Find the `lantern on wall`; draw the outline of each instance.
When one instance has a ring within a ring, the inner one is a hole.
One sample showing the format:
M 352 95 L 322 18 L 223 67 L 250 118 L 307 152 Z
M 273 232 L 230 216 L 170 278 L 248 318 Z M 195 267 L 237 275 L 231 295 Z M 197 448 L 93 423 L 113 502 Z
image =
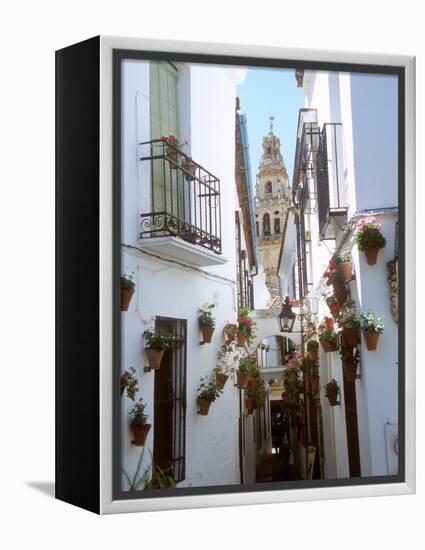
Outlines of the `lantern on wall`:
M 280 332 L 292 332 L 296 318 L 296 314 L 292 310 L 290 303 L 288 295 L 283 304 L 282 309 L 277 318 L 278 320 L 279 328 Z

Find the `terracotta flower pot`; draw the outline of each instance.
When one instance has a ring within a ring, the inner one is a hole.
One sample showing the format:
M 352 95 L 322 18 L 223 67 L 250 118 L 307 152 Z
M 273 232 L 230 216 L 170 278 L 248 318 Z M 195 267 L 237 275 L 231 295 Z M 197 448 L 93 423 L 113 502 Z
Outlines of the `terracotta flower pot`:
M 237 385 L 242 389 L 246 389 L 251 379 L 251 377 L 249 373 L 243 373 L 238 370 L 236 371 L 237 379 Z
M 198 410 L 198 414 L 204 416 L 208 415 L 210 406 L 211 406 L 211 401 L 201 398 L 197 398 Z
M 354 382 L 356 379 L 356 377 L 358 362 L 354 360 L 347 362 L 343 362 L 343 366 L 345 374 L 346 377 L 349 382 Z
M 377 261 L 377 257 L 379 250 L 380 249 L 374 248 L 369 248 L 364 251 L 366 256 L 366 258 L 368 265 L 375 265 Z
M 216 371 L 216 380 L 217 384 L 220 389 L 223 389 L 225 385 L 228 378 L 228 375 L 222 373 L 218 371 Z
M 316 350 L 309 351 L 308 354 L 308 359 L 312 359 L 310 360 L 315 361 L 318 359 L 318 349 L 314 349 Z
M 159 369 L 161 365 L 161 361 L 164 354 L 164 350 L 155 349 L 149 348 L 145 348 L 145 351 L 148 361 L 149 368 L 155 370 Z
M 342 277 L 344 282 L 348 282 L 352 280 L 352 262 L 346 262 L 338 264 L 337 264 L 336 268 Z
M 194 181 L 196 175 L 196 171 L 197 165 L 192 161 L 188 159 L 184 162 L 183 168 L 184 168 L 186 172 L 185 175 L 185 179 L 188 181 Z
M 200 327 L 201 333 L 202 333 L 203 343 L 211 343 L 213 334 L 214 332 L 214 327 L 205 325 Z
M 359 326 L 357 323 L 355 326 L 347 328 L 342 328 L 342 339 L 345 346 L 346 347 L 351 349 L 355 347 L 359 344 L 360 340 L 359 330 Z
M 232 324 L 228 323 L 230 324 L 225 325 L 224 330 L 223 328 L 226 337 L 229 341 L 233 341 L 236 338 L 238 329 L 236 324 Z
M 169 165 L 170 165 L 171 169 L 176 169 L 180 163 L 181 154 L 178 151 L 171 147 L 166 147 L 166 154 L 167 158 L 171 161 Z
M 245 404 L 248 414 L 252 414 L 253 411 L 255 406 L 255 398 L 253 397 L 246 397 L 245 400 Z
M 328 353 L 331 352 L 337 351 L 338 349 L 338 342 L 336 341 L 323 340 L 325 339 L 321 340 L 320 341 L 320 342 L 324 351 Z
M 320 390 L 320 378 L 316 377 L 314 378 L 310 378 L 310 384 L 311 390 L 313 394 L 318 394 Z
M 338 405 L 338 392 L 336 391 L 327 391 L 326 397 L 328 398 L 330 406 L 334 406 Z
M 379 337 L 379 333 L 377 332 L 367 331 L 363 331 L 363 335 L 365 340 L 368 351 L 372 351 L 376 350 L 378 342 Z
M 131 300 L 134 293 L 134 289 L 126 289 L 121 288 L 121 311 L 128 311 L 128 308 Z
M 143 426 L 131 423 L 130 426 L 133 433 L 133 439 L 132 444 L 136 446 L 144 446 L 148 434 L 151 428 L 151 424 L 147 424 Z
M 348 291 L 346 287 L 342 285 L 337 285 L 339 286 L 334 286 L 334 294 L 339 306 L 343 306 L 345 303 L 348 297 Z
M 242 333 L 238 332 L 237 333 L 237 346 L 240 347 L 244 347 L 246 344 L 246 338 Z

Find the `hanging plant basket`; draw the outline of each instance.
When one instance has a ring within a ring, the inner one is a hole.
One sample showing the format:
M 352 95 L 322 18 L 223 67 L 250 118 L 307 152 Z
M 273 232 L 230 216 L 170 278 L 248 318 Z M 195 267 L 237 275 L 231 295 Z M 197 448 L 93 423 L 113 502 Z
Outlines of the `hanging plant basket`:
M 228 377 L 229 376 L 225 374 L 218 371 L 215 371 L 216 376 L 216 380 L 217 384 L 220 389 L 223 389 L 227 381 Z
M 143 427 L 138 424 L 131 423 L 130 425 L 131 431 L 132 429 L 133 437 L 132 444 L 136 446 L 144 446 L 148 434 L 151 428 L 151 424 L 145 424 Z
M 251 379 L 251 377 L 249 373 L 240 372 L 239 370 L 236 371 L 237 379 L 237 385 L 242 389 L 247 389 L 249 383 Z
M 245 347 L 246 343 L 246 338 L 241 332 L 237 332 L 237 346 L 240 347 Z
M 339 404 L 338 401 L 338 393 L 339 392 L 335 391 L 336 392 L 330 391 L 328 389 L 326 397 L 328 398 L 330 406 L 336 406 Z
M 253 397 L 246 397 L 245 400 L 245 404 L 248 414 L 252 414 L 253 411 L 255 407 L 255 398 Z
M 364 251 L 368 265 L 375 265 L 377 262 L 377 258 L 379 250 L 378 248 L 369 248 Z
M 342 338 L 345 348 L 352 348 L 356 347 L 360 343 L 359 324 L 357 324 L 351 327 L 346 327 L 342 329 Z
M 337 271 L 339 272 L 344 282 L 346 283 L 352 280 L 352 261 L 348 262 L 338 263 L 336 266 Z
M 358 363 L 356 360 L 352 360 L 354 361 L 347 361 L 343 362 L 343 366 L 345 374 L 346 377 L 349 382 L 354 382 L 356 379 Z
M 202 332 L 203 343 L 211 343 L 213 334 L 214 332 L 214 328 L 213 326 L 203 325 L 205 326 L 200 326 L 201 334 Z
M 345 303 L 348 297 L 348 292 L 347 288 L 343 285 L 336 285 L 338 286 L 334 286 L 334 294 L 339 306 L 343 306 Z
M 147 357 L 148 361 L 149 368 L 154 370 L 158 370 L 160 368 L 163 355 L 164 355 L 164 350 L 161 349 L 145 348 L 145 353 Z
M 128 311 L 129 305 L 131 301 L 133 295 L 135 291 L 132 289 L 121 288 L 121 311 Z
M 338 350 L 338 341 L 336 340 L 329 340 L 321 339 L 320 342 L 324 351 L 327 353 L 332 352 L 334 352 Z
M 211 404 L 211 401 L 201 398 L 198 397 L 197 400 L 198 410 L 198 414 L 204 416 L 208 415 Z
M 379 332 L 367 331 L 363 331 L 363 335 L 365 340 L 368 351 L 375 351 L 377 347 L 379 336 Z
M 319 393 L 320 389 L 320 378 L 316 377 L 314 378 L 310 378 L 310 385 L 312 393 L 316 395 Z

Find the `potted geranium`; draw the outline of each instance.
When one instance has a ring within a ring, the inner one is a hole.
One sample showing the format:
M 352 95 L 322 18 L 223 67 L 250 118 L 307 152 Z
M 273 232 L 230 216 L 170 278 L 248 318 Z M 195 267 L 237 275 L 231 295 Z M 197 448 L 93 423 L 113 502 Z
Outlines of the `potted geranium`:
M 237 385 L 242 389 L 246 389 L 250 380 L 252 376 L 252 373 L 256 367 L 256 360 L 255 356 L 246 356 L 241 358 L 239 362 L 238 370 L 236 371 L 237 377 Z
M 239 347 L 244 347 L 246 343 L 251 343 L 254 337 L 255 331 L 255 322 L 251 319 L 250 314 L 250 310 L 247 308 L 239 308 L 238 315 L 238 326 L 237 341 Z
M 374 217 L 364 217 L 366 218 L 361 218 L 357 224 L 357 232 L 355 237 L 355 241 L 357 244 L 359 249 L 365 253 L 367 262 L 370 265 L 376 265 L 378 251 L 386 246 L 386 240 L 381 231 L 381 226 Z
M 165 153 L 167 157 L 170 161 L 170 165 L 171 169 L 176 169 L 180 164 L 181 154 L 180 150 L 184 145 L 188 145 L 187 139 L 182 143 L 180 143 L 178 138 L 172 134 L 168 136 L 162 136 L 161 140 L 169 145 L 165 149 Z
M 339 404 L 338 399 L 339 390 L 339 386 L 336 380 L 334 379 L 333 379 L 325 385 L 325 394 L 329 401 L 330 406 L 335 406 Z
M 216 321 L 211 309 L 215 308 L 214 304 L 207 304 L 198 309 L 198 320 L 203 340 L 203 344 L 207 343 L 211 343 L 212 337 L 215 329 Z
M 238 349 L 234 340 L 228 343 L 224 344 L 219 351 L 217 357 L 217 364 L 215 369 L 216 381 L 220 389 L 223 389 L 226 382 L 229 377 L 235 370 L 235 365 L 240 359 L 241 353 Z
M 148 360 L 149 368 L 156 370 L 160 368 L 162 358 L 166 350 L 170 348 L 175 338 L 170 333 L 153 328 L 145 331 L 143 335 L 146 343 L 145 352 Z
M 135 396 L 139 389 L 138 385 L 138 381 L 135 377 L 136 370 L 131 366 L 129 370 L 125 370 L 121 376 L 120 383 L 121 397 L 125 389 L 127 393 L 127 397 L 133 401 L 135 401 Z
M 215 379 L 213 378 L 208 379 L 208 377 L 201 377 L 199 387 L 197 388 L 198 394 L 197 400 L 198 410 L 198 414 L 204 416 L 208 415 L 209 410 L 211 403 L 217 399 L 222 393 L 222 389 L 218 385 Z
M 366 344 L 368 350 L 372 351 L 376 350 L 379 337 L 384 331 L 384 322 L 383 317 L 376 316 L 371 310 L 365 312 L 361 312 L 360 317 L 360 324 Z
M 334 320 L 329 317 L 325 317 L 318 327 L 318 332 L 319 340 L 325 352 L 333 352 L 338 350 L 338 338 L 337 334 L 335 330 Z
M 343 306 L 347 299 L 348 295 L 348 291 L 344 283 L 344 280 L 342 276 L 339 271 L 336 270 L 331 273 L 330 278 L 331 283 L 333 287 L 334 293 L 337 303 L 341 306 Z
M 345 347 L 352 349 L 358 345 L 360 341 L 359 334 L 359 320 L 354 307 L 353 304 L 346 304 L 338 318 L 338 324 L 342 329 L 341 333 L 343 344 L 344 342 Z
M 360 357 L 359 349 L 354 350 L 350 348 L 346 348 L 342 346 L 340 352 L 340 354 L 345 374 L 348 381 L 352 382 L 356 380 L 357 376 L 357 369 Z
M 346 283 L 352 280 L 352 256 L 350 250 L 342 250 L 339 254 L 335 255 L 335 259 L 336 269 L 340 274 L 344 283 Z
M 341 310 L 341 306 L 340 306 L 336 297 L 333 293 L 332 295 L 328 296 L 325 301 L 328 306 L 331 313 L 334 317 L 338 316 Z
M 310 378 L 310 387 L 313 394 L 317 394 L 319 393 L 320 385 L 320 378 L 319 371 L 318 367 L 314 367 L 316 368 L 310 369 L 309 380 Z
M 136 403 L 133 409 L 129 413 L 132 418 L 130 425 L 130 427 L 133 433 L 133 439 L 132 443 L 137 446 L 144 446 L 145 444 L 146 438 L 152 425 L 147 423 L 148 417 L 145 413 L 146 404 L 144 404 L 142 398 L 140 398 L 138 403 Z
M 132 297 L 135 291 L 135 283 L 133 280 L 133 274 L 128 275 L 124 274 L 121 277 L 121 311 L 127 311 Z

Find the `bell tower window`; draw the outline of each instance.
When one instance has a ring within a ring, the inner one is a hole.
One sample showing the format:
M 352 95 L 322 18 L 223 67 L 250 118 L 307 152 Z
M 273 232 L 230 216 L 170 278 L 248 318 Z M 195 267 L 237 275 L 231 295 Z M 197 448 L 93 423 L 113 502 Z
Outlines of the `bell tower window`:
M 272 193 L 272 183 L 271 181 L 267 181 L 265 185 L 265 196 L 267 197 L 271 197 Z
M 270 235 L 270 217 L 268 213 L 265 213 L 263 217 L 263 235 Z

